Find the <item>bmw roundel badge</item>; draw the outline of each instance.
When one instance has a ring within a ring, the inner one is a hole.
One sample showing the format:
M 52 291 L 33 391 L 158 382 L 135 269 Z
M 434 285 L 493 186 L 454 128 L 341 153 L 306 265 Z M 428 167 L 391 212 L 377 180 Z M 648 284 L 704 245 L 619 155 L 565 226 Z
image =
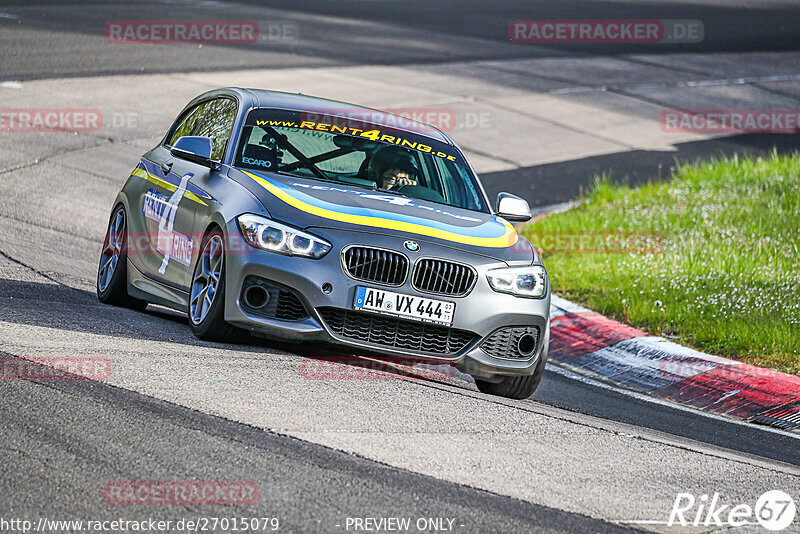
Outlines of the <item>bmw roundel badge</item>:
M 418 243 L 414 241 L 408 240 L 404 242 L 404 244 L 405 248 L 410 251 L 413 252 L 419 251 L 420 247 Z

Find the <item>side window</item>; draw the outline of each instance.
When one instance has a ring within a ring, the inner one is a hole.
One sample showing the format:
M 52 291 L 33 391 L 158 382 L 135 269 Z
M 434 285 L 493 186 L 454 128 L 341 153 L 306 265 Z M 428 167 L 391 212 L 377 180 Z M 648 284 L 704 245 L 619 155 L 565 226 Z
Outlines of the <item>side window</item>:
M 173 146 L 177 140 L 184 136 L 190 136 L 200 121 L 204 114 L 209 102 L 205 102 L 195 107 L 186 114 L 167 143 L 168 146 Z
M 191 135 L 209 137 L 213 140 L 212 159 L 219 162 L 222 159 L 226 145 L 231 135 L 232 129 L 236 114 L 237 107 L 235 101 L 227 98 L 220 98 L 204 104 L 205 112 L 201 120 Z

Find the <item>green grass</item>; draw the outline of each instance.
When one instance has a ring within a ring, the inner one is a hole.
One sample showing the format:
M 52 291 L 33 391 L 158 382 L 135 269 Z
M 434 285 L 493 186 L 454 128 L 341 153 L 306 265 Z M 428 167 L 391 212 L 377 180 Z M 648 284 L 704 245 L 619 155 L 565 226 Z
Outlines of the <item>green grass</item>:
M 662 335 L 703 351 L 790 373 L 800 374 L 800 153 L 785 157 L 774 154 L 767 158 L 734 158 L 678 168 L 670 181 L 634 188 L 612 184 L 606 177 L 600 178 L 581 206 L 564 213 L 549 216 L 527 226 L 523 232 L 534 244 L 555 242 L 554 236 L 590 235 L 594 245 L 598 235 L 627 236 L 626 232 L 653 233 L 661 238 L 644 247 L 634 247 L 626 251 L 576 252 L 564 248 L 543 254 L 555 293 L 656 335 Z

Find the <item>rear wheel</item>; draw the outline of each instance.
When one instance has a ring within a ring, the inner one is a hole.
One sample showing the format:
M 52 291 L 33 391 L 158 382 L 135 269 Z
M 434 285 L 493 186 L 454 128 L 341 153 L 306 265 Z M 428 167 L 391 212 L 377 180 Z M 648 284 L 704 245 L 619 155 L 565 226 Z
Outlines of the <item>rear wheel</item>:
M 140 311 L 145 309 L 147 302 L 127 295 L 127 218 L 124 206 L 120 205 L 112 213 L 103 246 L 98 271 L 96 288 L 99 300 L 103 303 L 135 309 Z
M 236 328 L 224 322 L 225 280 L 225 255 L 223 234 L 218 228 L 208 233 L 203 241 L 200 254 L 194 270 L 188 309 L 188 314 L 192 331 L 199 339 L 210 341 L 226 341 L 232 338 Z
M 491 382 L 475 379 L 476 386 L 481 392 L 519 400 L 526 399 L 533 395 L 540 383 L 545 369 L 546 358 L 540 356 L 540 361 L 532 375 L 505 376 L 498 382 Z

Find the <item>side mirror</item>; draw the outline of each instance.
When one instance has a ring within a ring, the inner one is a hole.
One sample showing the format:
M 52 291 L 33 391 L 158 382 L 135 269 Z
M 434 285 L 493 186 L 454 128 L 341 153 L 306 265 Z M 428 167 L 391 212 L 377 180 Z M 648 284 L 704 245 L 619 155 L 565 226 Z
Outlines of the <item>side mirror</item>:
M 530 208 L 527 201 L 517 196 L 504 192 L 500 192 L 497 198 L 497 215 L 511 222 L 525 222 L 531 220 L 531 215 Z
M 197 136 L 185 136 L 180 138 L 171 149 L 171 154 L 176 157 L 197 163 L 215 170 L 218 168 L 218 164 L 211 159 L 211 155 L 213 147 L 213 143 L 211 139 L 207 137 Z

